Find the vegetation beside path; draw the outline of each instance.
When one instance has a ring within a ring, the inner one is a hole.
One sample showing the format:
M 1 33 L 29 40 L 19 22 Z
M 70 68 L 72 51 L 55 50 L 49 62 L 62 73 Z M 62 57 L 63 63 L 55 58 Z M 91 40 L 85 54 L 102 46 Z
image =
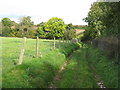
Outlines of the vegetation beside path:
M 54 83 L 56 87 L 61 88 L 100 88 L 101 85 L 98 86 L 98 84 L 102 84 L 103 83 L 106 88 L 118 88 L 118 65 L 116 65 L 115 60 L 109 60 L 104 54 L 104 53 L 97 49 L 93 47 L 86 45 L 85 45 L 79 49 L 73 53 L 73 54 L 70 60 L 69 61 L 68 65 L 66 67 L 60 75 L 60 79 L 55 81 Z
M 67 55 L 73 52 L 71 51 L 75 51 L 73 50 L 77 48 L 80 46 L 76 43 L 77 44 L 73 43 L 60 43 L 62 44 L 60 48 L 58 49 L 57 45 L 55 50 L 54 51 L 51 47 L 51 52 L 48 53 L 48 55 L 46 51 L 45 55 L 42 58 L 38 57 L 39 58 L 35 57 L 31 57 L 27 60 L 24 61 L 22 65 L 17 65 L 13 67 L 10 68 L 12 69 L 8 69 L 3 75 L 2 80 L 2 87 L 5 88 L 47 88 L 50 82 L 51 82 L 58 71 L 59 69 L 66 59 Z M 53 42 L 47 41 L 45 42 L 51 43 Z M 30 42 L 29 39 L 28 42 Z M 68 47 L 70 48 L 65 48 Z M 7 61 L 2 61 L 5 62 Z M 28 50 L 27 48 L 26 50 Z
M 71 58 L 68 60 L 68 64 L 65 68 L 59 75 L 59 79 L 54 82 L 55 86 L 58 88 L 96 88 L 98 87 L 95 80 L 93 76 L 94 76 L 92 72 L 90 70 L 88 64 L 87 66 L 87 61 L 85 60 L 83 55 L 80 54 L 82 53 L 81 49 L 76 50 L 74 53 L 73 53 Z
M 118 86 L 118 67 L 117 60 L 111 60 L 105 56 L 103 52 L 98 49 L 95 48 L 82 43 L 61 43 L 56 43 L 56 49 L 49 47 L 50 50 L 46 51 L 43 56 L 44 57 L 33 57 L 33 55 L 31 56 L 28 54 L 34 54 L 34 51 L 30 53 L 30 50 L 31 48 L 27 47 L 25 56 L 24 61 L 22 65 L 14 65 L 14 67 L 10 67 L 10 69 L 6 70 L 7 71 L 3 73 L 2 82 L 3 88 L 46 88 L 50 86 L 50 84 L 54 82 L 54 86 L 60 88 L 99 88 L 99 86 L 97 85 L 100 81 L 104 82 L 104 86 L 106 86 L 108 88 L 117 88 Z M 59 79 L 54 81 L 54 79 L 61 67 L 66 61 L 67 59 L 67 64 L 65 68 L 59 74 Z M 48 43 L 53 43 L 54 42 L 43 40 L 44 41 L 40 43 L 44 43 L 44 48 L 50 45 L 52 46 L 53 45 Z M 7 47 L 9 47 L 10 48 L 13 43 L 10 43 L 11 41 L 16 43 L 17 44 L 15 40 L 17 40 L 18 39 L 12 40 L 14 39 L 9 39 L 10 46 L 7 45 Z M 32 42 L 28 40 L 27 45 L 28 46 L 31 44 L 31 47 L 34 47 L 35 49 L 34 44 L 31 43 L 34 41 L 33 39 Z M 7 58 L 3 61 L 4 65 L 6 65 L 7 64 Z M 5 40 L 4 44 L 4 47 L 6 47 L 6 42 L 9 42 Z M 9 55 L 10 53 L 7 52 L 7 54 L 4 53 L 5 56 Z M 8 60 L 12 60 L 12 58 L 8 59 Z M 15 49 L 18 50 L 16 48 L 12 50 L 14 51 Z M 95 76 L 100 76 L 96 78 L 95 77 Z M 71 56 L 69 59 L 68 56 Z M 8 49 L 8 51 L 10 50 L 12 49 Z M 7 67 L 3 69 L 7 69 Z M 44 49 L 40 49 L 43 50 L 44 52 Z M 19 41 L 18 41 L 19 43 L 21 42 Z M 60 48 L 59 45 L 59 44 L 60 44 Z M 45 44 L 46 42 L 46 46 Z

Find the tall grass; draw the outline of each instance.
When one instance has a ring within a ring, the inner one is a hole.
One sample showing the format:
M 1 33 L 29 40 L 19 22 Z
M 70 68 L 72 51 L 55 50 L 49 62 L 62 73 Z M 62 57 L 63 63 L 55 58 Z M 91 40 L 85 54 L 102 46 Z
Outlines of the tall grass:
M 96 73 L 100 76 L 99 78 L 103 81 L 104 81 L 105 86 L 108 88 L 118 88 L 118 64 L 116 64 L 117 59 L 116 61 L 116 59 L 112 60 L 109 59 L 111 58 L 107 58 L 102 51 L 91 46 L 88 46 L 88 48 L 83 48 L 82 51 L 83 51 L 82 54 L 84 54 L 87 62 L 91 69 L 92 71 L 92 67 L 94 69 Z
M 90 70 L 88 64 L 87 66 L 87 62 L 84 57 L 82 53 L 82 50 L 80 49 L 76 51 L 73 53 L 71 60 L 70 58 L 70 61 L 68 61 L 69 63 L 65 69 L 60 75 L 60 77 L 61 75 L 60 80 L 56 81 L 55 83 L 58 88 L 96 88 L 97 86 L 96 81 L 94 79 L 93 74 Z
M 91 46 L 89 46 L 85 44 L 81 44 L 81 48 L 75 52 L 74 53 L 72 56 L 72 57 L 69 62 L 69 63 L 65 69 L 61 74 L 60 80 L 56 81 L 55 84 L 57 87 L 62 88 L 100 88 L 97 85 L 98 82 L 103 81 L 105 86 L 108 88 L 118 88 L 118 65 L 116 63 L 117 60 L 109 60 L 104 53 L 100 50 Z M 94 77 L 97 75 L 97 78 Z
M 25 54 L 23 64 L 21 65 L 15 65 L 14 67 L 10 66 L 10 69 L 7 69 L 7 72 L 3 73 L 3 79 L 2 77 L 3 84 L 3 88 L 47 88 L 50 83 L 51 82 L 58 71 L 59 69 L 66 59 L 66 56 L 67 55 L 72 52 L 72 50 L 79 46 L 76 44 L 71 43 L 62 45 L 61 44 L 61 48 L 57 49 L 57 46 L 55 50 L 53 48 L 53 43 L 52 41 L 48 41 L 44 40 L 41 42 L 39 42 L 40 46 L 40 51 L 44 53 L 42 58 L 40 57 L 36 58 L 34 55 L 35 51 L 35 45 L 34 47 L 35 41 L 36 40 L 31 39 L 27 41 L 27 45 Z M 8 60 L 12 60 L 13 54 L 10 56 L 12 57 L 5 55 L 11 59 Z M 6 61 L 3 61 L 8 63 L 5 65 L 9 64 L 6 59 Z M 8 42 L 12 42 L 8 40 L 10 39 L 6 39 Z M 68 48 L 64 48 L 67 45 Z M 15 38 L 14 40 L 12 39 L 15 43 Z M 63 48 L 65 49 L 63 50 L 62 50 Z M 13 47 L 12 43 L 11 44 Z M 6 69 L 5 67 L 4 70 Z M 7 41 L 6 42 L 7 45 Z M 42 51 L 46 51 L 44 52 Z M 64 54 L 66 53 L 66 55 Z M 19 42 L 20 44 L 20 41 Z M 42 43 L 44 44 L 41 44 Z M 48 45 L 45 45 L 46 44 Z M 9 56 L 9 53 L 8 54 Z M 16 56 L 17 58 L 17 55 Z
M 15 66 L 16 66 L 16 65 L 18 62 L 19 57 L 21 48 L 22 48 L 22 38 L 7 38 L 3 37 L 1 38 L 2 40 L 2 67 L 3 73 L 7 72 L 8 70 Z M 23 63 L 25 63 L 29 61 L 33 58 L 35 58 L 36 50 L 35 52 L 36 48 L 36 40 L 34 39 L 27 39 L 26 44 L 24 57 L 23 59 Z M 40 38 L 39 43 L 39 58 L 40 56 L 40 51 L 43 57 L 49 53 L 53 50 L 52 43 L 52 41 L 45 40 L 41 40 Z

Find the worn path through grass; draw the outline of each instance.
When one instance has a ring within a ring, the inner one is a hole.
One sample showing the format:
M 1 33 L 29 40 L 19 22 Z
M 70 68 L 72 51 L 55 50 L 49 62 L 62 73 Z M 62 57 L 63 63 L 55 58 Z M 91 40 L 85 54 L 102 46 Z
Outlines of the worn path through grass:
M 65 62 L 54 79 L 53 78 L 53 82 L 50 84 L 49 88 L 107 88 L 113 88 L 118 87 L 118 71 L 118 67 L 115 62 L 115 59 L 114 61 L 110 61 L 109 58 L 106 57 L 103 52 L 97 49 L 87 45 L 82 45 L 81 48 L 80 48 L 72 53 L 70 58 L 69 56 L 68 60 L 67 58 L 67 63 Z
M 79 49 L 75 51 L 68 57 L 68 60 L 66 60 L 60 69 L 58 73 L 53 80 L 54 81 L 50 84 L 49 88 L 96 88 L 98 87 L 94 78 L 94 76 L 92 72 L 90 70 L 89 66 L 87 64 L 86 60 L 83 59 L 84 56 L 79 55 L 81 54 L 81 49 Z
M 69 60 L 72 56 L 72 52 L 68 57 L 68 58 L 61 67 L 56 75 L 53 80 L 53 83 L 52 81 L 49 87 L 50 88 L 57 88 L 55 84 L 55 83 L 61 79 L 60 73 L 61 74 L 62 73 L 69 62 Z M 75 51 L 74 50 L 74 52 L 75 52 Z

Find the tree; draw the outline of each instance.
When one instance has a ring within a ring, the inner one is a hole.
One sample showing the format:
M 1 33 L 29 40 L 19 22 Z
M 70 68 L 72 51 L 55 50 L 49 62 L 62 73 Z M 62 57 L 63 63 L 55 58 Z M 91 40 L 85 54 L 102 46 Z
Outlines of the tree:
M 46 37 L 45 24 L 47 23 L 43 22 L 42 22 L 36 26 L 38 26 L 37 32 L 37 36 L 41 38 L 46 38 Z
M 17 27 L 17 32 L 18 30 L 17 36 L 20 37 L 29 37 L 30 38 L 34 36 L 35 34 L 35 32 L 31 30 L 33 30 L 34 23 L 35 22 L 31 21 L 31 17 L 29 16 L 25 17 L 20 18 L 20 22 L 18 26 Z M 31 37 L 31 35 L 32 35 L 32 36 Z
M 2 24 L 5 26 L 11 27 L 13 25 L 12 21 L 8 18 L 3 18 L 2 20 Z
M 33 23 L 35 22 L 31 21 L 31 17 L 29 16 L 25 17 L 20 18 L 20 23 L 21 25 L 32 26 L 35 24 Z
M 66 25 L 66 29 L 64 33 L 64 39 L 69 39 L 69 40 L 75 37 L 76 32 L 75 32 L 74 27 L 71 22 L 70 24 L 68 24 Z
M 2 36 L 11 36 L 11 26 L 13 25 L 12 21 L 8 18 L 3 18 L 1 22 L 2 22 Z
M 66 26 L 64 22 L 61 18 L 54 17 L 49 20 L 48 21 L 45 25 L 45 31 L 47 31 L 47 38 L 51 38 L 55 37 L 58 38 L 63 37 L 63 36 L 65 29 Z
M 87 23 L 88 21 L 88 28 L 85 32 L 84 35 L 84 39 L 89 39 L 89 40 L 97 38 L 103 36 L 117 36 L 119 35 L 120 37 L 120 33 L 118 32 L 120 28 L 120 11 L 119 13 L 120 7 L 120 2 L 106 2 L 108 3 L 104 2 L 94 2 L 90 9 L 90 12 L 89 12 L 87 17 L 84 19 Z

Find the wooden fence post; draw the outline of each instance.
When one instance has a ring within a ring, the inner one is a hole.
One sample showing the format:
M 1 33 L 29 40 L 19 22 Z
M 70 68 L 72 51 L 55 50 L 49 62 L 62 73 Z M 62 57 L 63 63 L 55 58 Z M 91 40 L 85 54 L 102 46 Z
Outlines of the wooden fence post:
M 18 63 L 19 65 L 22 64 L 24 54 L 26 41 L 26 37 L 23 38 L 22 46 L 19 59 Z
M 54 38 L 54 50 L 55 48 L 55 36 Z
M 38 57 L 38 40 L 39 40 L 37 35 L 36 42 L 36 57 Z
M 64 44 L 64 40 L 63 38 L 63 42 Z
M 59 44 L 58 42 L 59 45 L 59 49 L 60 47 L 60 43 L 61 45 L 60 40 L 59 38 Z

